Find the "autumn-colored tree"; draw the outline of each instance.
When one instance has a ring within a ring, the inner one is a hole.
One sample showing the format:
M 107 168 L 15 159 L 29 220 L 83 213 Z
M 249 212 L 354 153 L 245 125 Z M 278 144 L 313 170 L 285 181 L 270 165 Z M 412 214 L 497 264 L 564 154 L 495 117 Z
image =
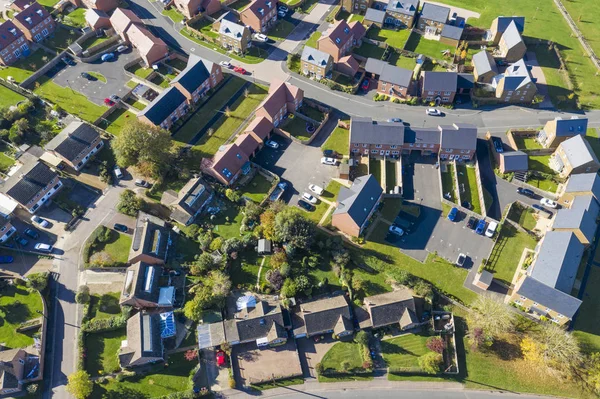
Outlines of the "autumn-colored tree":
M 446 344 L 444 340 L 440 337 L 431 337 L 427 340 L 426 344 L 427 348 L 434 352 L 441 354 L 445 350 L 446 346 Z
M 260 225 L 261 225 L 264 238 L 271 240 L 273 239 L 275 232 L 274 227 L 275 229 L 275 213 L 270 209 L 263 213 L 260 217 Z
M 191 349 L 193 350 L 189 350 L 184 353 L 184 356 L 187 361 L 192 361 L 197 360 L 198 357 L 198 353 L 196 349 Z
M 67 391 L 73 395 L 77 399 L 85 399 L 90 396 L 93 390 L 93 383 L 90 379 L 90 375 L 85 371 L 79 370 L 68 376 L 68 383 L 66 387 Z
M 94 254 L 90 257 L 90 261 L 89 262 L 91 266 L 96 267 L 108 267 L 113 266 L 115 262 L 113 257 L 107 252 L 106 251 L 102 251 Z
M 470 312 L 469 317 L 468 324 L 474 328 L 478 327 L 482 329 L 487 337 L 495 338 L 504 333 L 512 331 L 514 326 L 515 313 L 503 302 L 489 296 L 479 296 L 473 306 L 474 312 Z
M 281 250 L 276 252 L 271 256 L 269 264 L 271 267 L 276 269 L 280 268 L 283 264 L 287 262 L 287 256 L 285 252 L 286 251 Z

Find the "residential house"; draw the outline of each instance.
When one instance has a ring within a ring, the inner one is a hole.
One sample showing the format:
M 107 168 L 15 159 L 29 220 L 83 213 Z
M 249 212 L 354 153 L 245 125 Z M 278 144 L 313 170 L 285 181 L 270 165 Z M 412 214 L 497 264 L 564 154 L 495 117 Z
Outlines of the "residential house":
M 458 47 L 461 38 L 465 27 L 447 24 L 441 29 L 439 41 L 441 43 L 449 45 L 455 48 Z
M 37 1 L 35 0 L 15 0 L 10 3 L 10 9 L 17 13 L 22 11 L 27 7 Z
M 0 351 L 0 395 L 9 395 L 22 391 L 25 383 L 35 380 L 39 380 L 42 376 L 39 376 L 40 361 L 39 356 L 30 354 L 23 349 L 16 348 L 14 349 L 7 349 Z
M 585 173 L 583 174 L 576 174 L 570 176 L 560 196 L 559 202 L 564 206 L 570 207 L 576 198 L 582 196 L 591 196 L 596 199 L 596 201 L 600 202 L 600 176 L 596 173 Z
M 5 243 L 16 232 L 16 227 L 14 227 L 11 223 L 9 218 L 3 217 L 1 218 L 0 219 L 0 243 Z
M 254 157 L 256 154 L 262 147 L 263 142 L 258 138 L 254 135 L 250 133 L 241 133 L 236 139 L 234 143 L 245 153 L 247 154 L 249 158 Z
M 86 23 L 91 29 L 96 30 L 107 28 L 111 27 L 109 15 L 103 11 L 92 9 L 87 9 L 85 12 L 85 19 Z
M 363 307 L 368 313 L 369 317 L 359 324 L 361 329 L 367 328 L 371 328 L 375 329 L 391 325 L 395 326 L 399 326 L 401 330 L 407 330 L 415 327 L 419 325 L 419 320 L 417 317 L 415 303 L 412 291 L 406 288 L 402 288 L 391 292 L 367 297 L 363 300 L 364 305 Z
M 295 313 L 294 331 L 293 332 L 295 338 L 308 337 L 332 333 L 334 338 L 338 338 L 350 335 L 354 330 L 352 314 L 346 298 L 342 295 L 332 297 L 303 303 L 299 304 L 299 311 Z
M 18 203 L 7 196 L 1 193 L 0 194 L 0 235 L 0 243 L 4 243 L 16 232 L 16 228 L 11 224 L 10 216 L 15 210 L 18 206 Z
M 383 10 L 378 10 L 374 8 L 368 8 L 364 16 L 363 23 L 365 26 L 370 27 L 372 24 L 379 28 L 382 28 L 385 22 L 386 18 L 386 12 Z
M 189 104 L 193 104 L 198 102 L 201 98 L 205 96 L 208 91 L 215 88 L 223 79 L 222 69 L 219 64 L 209 61 L 194 54 L 190 54 L 186 68 L 171 81 L 171 85 L 179 90 L 186 98 Z
M 351 13 L 360 13 L 364 12 L 370 7 L 374 0 L 341 0 L 341 8 Z
M 255 114 L 258 117 L 264 117 L 276 127 L 284 120 L 288 113 L 292 113 L 296 111 L 302 106 L 303 98 L 303 90 L 289 83 L 273 80 L 269 88 L 269 93 L 259 106 Z
M 537 92 L 537 87 L 533 80 L 529 69 L 525 64 L 524 59 L 519 61 L 509 66 L 504 73 L 496 76 L 492 80 L 492 86 L 496 91 L 496 98 L 505 103 L 517 103 L 530 104 L 533 100 Z
M 164 129 L 170 129 L 174 122 L 185 115 L 190 110 L 187 97 L 176 87 L 173 86 L 166 89 L 154 99 L 151 103 L 138 113 L 137 118 L 141 121 L 150 125 L 159 126 Z
M 406 99 L 412 82 L 413 71 L 391 65 L 386 62 L 372 58 L 368 58 L 365 66 L 365 70 L 370 73 L 377 81 L 377 92 L 395 98 L 399 98 Z
M 119 351 L 119 361 L 121 368 L 126 369 L 164 361 L 164 348 L 161 336 L 160 317 L 157 313 L 151 314 L 144 311 L 140 311 L 127 320 L 127 335 L 126 340 L 122 341 Z
M 426 71 L 421 73 L 421 77 L 419 83 L 420 87 L 421 99 L 430 102 L 449 104 L 453 103 L 457 90 L 457 84 L 458 76 L 456 72 L 440 72 Z
M 16 26 L 16 25 L 10 20 L 0 24 L 0 65 L 8 66 L 20 59 L 26 57 L 30 54 L 30 49 L 24 34 Z
M 560 143 L 576 135 L 586 135 L 588 124 L 588 118 L 581 118 L 577 116 L 573 116 L 564 120 L 561 116 L 547 122 L 539 133 L 537 139 L 544 148 L 557 148 Z
M 304 46 L 301 58 L 301 70 L 303 74 L 310 77 L 315 77 L 318 81 L 329 75 L 333 67 L 333 60 L 330 54 L 324 52 L 308 46 Z
M 72 168 L 77 171 L 81 170 L 90 158 L 103 147 L 104 144 L 98 132 L 93 126 L 83 122 L 74 121 L 64 128 L 61 132 L 45 145 L 44 149 L 60 159 Z
M 162 272 L 162 267 L 148 264 L 140 261 L 128 267 L 125 275 L 125 279 L 119 302 L 120 306 L 130 306 L 137 309 L 158 308 L 169 308 L 174 306 L 175 294 L 175 288 L 171 286 L 169 287 L 159 287 L 159 282 Z
M 117 8 L 119 4 L 119 0 L 68 0 L 73 4 L 78 7 L 84 7 L 88 9 L 92 9 L 105 12 L 107 13 L 112 11 Z
M 234 143 L 221 147 L 212 158 L 202 158 L 201 168 L 203 172 L 212 176 L 226 186 L 233 184 L 241 175 L 249 173 L 251 169 L 248 155 Z
M 528 161 L 529 157 L 525 152 L 519 151 L 506 151 L 498 154 L 499 162 L 499 169 L 501 173 L 520 172 L 524 172 L 528 170 Z
M 45 164 L 37 160 L 28 163 L 23 166 L 13 175 L 6 181 L 2 189 L 5 194 L 17 202 L 30 213 L 33 214 L 57 192 L 63 185 L 57 173 Z
M 250 40 L 250 31 L 247 27 L 225 19 L 220 22 L 218 31 L 220 36 L 220 40 L 221 46 L 229 50 L 232 50 L 238 53 L 245 53 L 248 48 L 248 44 Z
M 450 126 L 439 126 L 438 128 L 441 133 L 440 154 L 439 156 L 441 160 L 471 160 L 474 156 L 476 152 L 477 134 L 477 129 L 474 125 L 463 123 L 455 123 Z
M 337 228 L 343 233 L 355 237 L 360 236 L 365 228 L 368 224 L 370 218 L 377 209 L 383 195 L 383 191 L 376 178 L 372 175 L 357 177 L 353 182 L 351 188 L 342 187 L 339 192 L 335 210 L 332 216 L 332 226 Z
M 385 9 L 386 14 L 385 17 L 385 24 L 392 25 L 399 27 L 403 27 L 408 29 L 412 28 L 415 21 L 417 11 L 419 7 L 419 0 L 389 0 Z
M 359 62 L 351 55 L 347 55 L 343 57 L 336 63 L 334 65 L 335 70 L 342 74 L 352 77 L 357 73 L 360 66 Z
M 265 300 L 256 301 L 256 298 L 250 296 L 241 298 L 236 302 L 237 310 L 232 319 L 224 321 L 225 340 L 232 345 L 255 342 L 258 347 L 276 346 L 283 344 L 287 341 L 287 333 L 286 329 L 290 327 L 285 322 L 280 304 L 276 302 L 269 302 Z
M 170 218 L 179 223 L 186 226 L 194 222 L 194 219 L 201 213 L 214 197 L 214 195 L 210 187 L 200 177 L 195 177 L 190 179 L 182 189 L 177 192 L 170 190 L 165 191 L 161 199 L 162 204 L 170 208 L 171 212 Z
M 351 119 L 349 137 L 351 154 L 362 154 L 369 157 L 369 154 L 375 155 L 399 157 L 402 152 L 405 141 L 404 136 L 406 128 L 403 124 L 388 122 L 378 122 L 366 117 L 355 117 Z M 439 132 L 436 141 L 439 146 Z
M 520 35 L 523 33 L 525 24 L 525 18 L 523 17 L 514 16 L 510 17 L 500 16 L 495 19 L 492 22 L 490 30 L 487 31 L 486 35 L 485 40 L 493 42 L 494 46 L 498 44 L 503 34 L 512 22 L 514 23 Z
M 594 240 L 597 228 L 597 220 L 600 213 L 600 206 L 594 197 L 589 196 L 580 196 L 576 197 L 570 208 L 565 208 L 559 209 L 554 219 L 552 227 L 553 231 L 564 231 L 573 232 L 575 235 L 584 246 L 590 245 Z
M 213 23 L 212 24 L 212 30 L 216 32 L 220 31 L 220 26 L 223 21 L 227 21 L 232 22 L 238 24 L 239 20 L 238 16 L 231 11 L 226 11 L 219 16 L 215 18 Z
M 476 82 L 481 83 L 491 83 L 493 78 L 499 74 L 497 66 L 495 61 L 490 52 L 484 50 L 477 53 L 472 57 L 472 62 L 474 69 L 473 74 Z
M 171 231 L 163 220 L 159 218 L 140 211 L 137 216 L 132 243 L 128 258 L 128 264 L 135 264 L 139 262 L 143 262 L 152 265 L 164 265 L 168 256 L 171 243 Z
M 470 95 L 471 91 L 475 86 L 475 82 L 473 74 L 469 73 L 457 73 L 457 95 Z M 470 102 L 470 97 L 469 100 Z
M 440 35 L 447 21 L 450 14 L 450 8 L 431 3 L 424 3 L 419 17 L 418 26 L 419 30 L 423 31 L 427 34 L 436 35 Z
M 240 20 L 243 25 L 250 27 L 253 31 L 265 33 L 274 25 L 277 20 L 277 2 L 274 0 L 251 0 L 253 1 L 240 11 Z
M 34 2 L 27 6 L 20 12 L 14 15 L 12 21 L 18 29 L 22 31 L 26 39 L 32 42 L 41 42 L 49 36 L 53 34 L 56 28 L 56 24 L 52 17 L 46 9 L 37 2 Z
M 110 22 L 116 34 L 118 34 L 123 40 L 128 41 L 126 34 L 126 32 L 132 24 L 139 24 L 143 25 L 143 21 L 130 9 L 117 8 L 114 12 L 110 18 Z
M 498 56 L 509 63 L 515 62 L 522 59 L 525 55 L 527 48 L 522 38 L 516 23 L 513 20 L 508 26 L 500 39 L 498 47 Z
M 270 138 L 274 126 L 270 120 L 266 117 L 255 117 L 245 129 L 244 133 L 250 133 L 258 139 L 263 143 Z M 261 146 L 262 149 L 262 143 Z
M 577 135 L 560 143 L 558 147 L 549 160 L 549 166 L 563 177 L 567 177 L 572 174 L 591 173 L 597 172 L 600 168 L 600 163 L 589 143 L 582 135 Z
M 218 0 L 174 0 L 174 4 L 178 11 L 180 11 L 184 16 L 188 20 L 193 18 L 199 14 L 211 15 L 221 10 L 221 2 Z
M 350 54 L 353 48 L 360 45 L 360 42 L 366 32 L 365 28 L 360 22 L 356 21 L 349 24 L 344 20 L 340 20 L 330 27 L 317 41 L 317 49 L 331 55 L 334 63 L 340 62 L 342 58 Z

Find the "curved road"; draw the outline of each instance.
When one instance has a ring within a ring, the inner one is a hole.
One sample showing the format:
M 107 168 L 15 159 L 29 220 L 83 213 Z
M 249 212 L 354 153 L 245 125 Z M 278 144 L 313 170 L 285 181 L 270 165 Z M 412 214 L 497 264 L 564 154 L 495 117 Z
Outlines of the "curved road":
M 293 392 L 293 386 L 288 389 L 291 392 L 269 397 L 275 398 L 290 399 L 308 399 L 312 398 L 317 399 L 325 398 L 330 399 L 348 399 L 352 398 L 361 399 L 413 399 L 417 398 L 438 399 L 496 399 L 500 398 L 509 399 L 535 399 L 544 397 L 524 394 L 516 394 L 501 392 L 469 391 L 420 390 L 402 390 L 390 389 L 386 390 L 368 389 L 354 389 L 348 390 L 326 391 L 316 390 L 308 392 L 297 391 Z

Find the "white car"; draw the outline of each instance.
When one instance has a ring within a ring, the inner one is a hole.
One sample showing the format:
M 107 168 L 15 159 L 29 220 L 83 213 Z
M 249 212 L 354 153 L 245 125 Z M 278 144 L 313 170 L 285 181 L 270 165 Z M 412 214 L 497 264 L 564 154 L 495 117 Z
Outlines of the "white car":
M 53 250 L 53 246 L 46 244 L 41 243 L 37 243 L 34 248 L 39 251 L 42 252 L 51 253 Z
M 129 48 L 128 46 L 124 45 L 119 45 L 121 46 L 117 47 L 117 52 L 122 53 L 128 50 Z
M 426 114 L 430 116 L 440 116 L 443 114 L 437 109 L 433 108 L 429 108 L 426 110 Z
M 279 10 L 278 13 L 279 17 L 283 18 L 288 14 L 285 11 L 281 10 Z
M 117 179 L 121 179 L 123 176 L 123 174 L 121 170 L 118 166 L 115 166 L 113 171 Z
M 547 198 L 542 198 L 540 201 L 540 203 L 544 206 L 551 208 L 557 208 L 558 204 L 554 201 Z
M 279 144 L 276 142 L 272 140 L 268 140 L 265 144 L 270 147 L 274 149 L 275 149 L 279 148 Z
M 498 225 L 497 222 L 492 221 L 492 222 L 489 223 L 485 232 L 485 236 L 492 238 L 495 232 Z
M 399 235 L 400 236 L 404 235 L 404 231 L 399 227 L 394 225 L 391 225 L 389 228 L 389 232 L 395 234 Z
M 278 11 L 283 11 L 287 13 L 289 11 L 288 7 L 284 5 L 280 5 L 278 9 L 280 10 Z
M 337 163 L 335 159 L 334 158 L 324 157 L 322 158 L 321 159 L 321 163 L 327 165 L 331 165 L 335 166 Z
M 466 255 L 462 253 L 460 253 L 457 259 L 456 264 L 458 266 L 462 268 L 466 260 Z
M 317 198 L 316 198 L 310 194 L 306 192 L 304 194 L 303 192 L 302 198 L 312 204 L 316 204 L 317 202 Z
M 230 68 L 232 67 L 232 64 L 228 61 L 223 61 L 219 62 L 219 64 L 221 67 Z
M 39 225 L 44 228 L 48 226 L 49 224 L 50 223 L 46 220 L 36 215 L 34 215 L 31 217 L 31 221 L 34 223 Z
M 254 39 L 262 42 L 266 42 L 268 41 L 268 37 L 265 35 L 261 33 L 255 33 L 253 36 Z
M 322 195 L 324 191 L 324 189 L 314 184 L 310 184 L 309 187 L 309 189 L 313 192 L 318 195 Z

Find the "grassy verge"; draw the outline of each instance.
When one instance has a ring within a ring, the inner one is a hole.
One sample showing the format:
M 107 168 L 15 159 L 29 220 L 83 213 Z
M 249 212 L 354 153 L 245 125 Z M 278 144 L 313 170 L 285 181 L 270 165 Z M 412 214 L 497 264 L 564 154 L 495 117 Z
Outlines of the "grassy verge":
M 48 77 L 44 76 L 37 81 L 41 84 L 33 90 L 34 92 L 49 101 L 58 105 L 68 112 L 82 119 L 91 123 L 95 122 L 106 111 L 106 107 L 96 105 L 88 100 L 86 96 L 67 87 L 60 86 L 53 82 Z
M 97 72 L 89 71 L 88 74 L 94 77 L 98 80 L 104 83 L 108 82 L 107 81 L 103 74 Z
M 306 41 L 305 45 L 309 47 L 316 48 L 317 48 L 317 43 L 318 39 L 322 36 L 322 33 L 317 31 L 313 32 L 315 33 L 312 33 L 308 40 Z
M 163 10 L 162 15 L 169 17 L 173 22 L 178 23 L 182 22 L 184 18 L 184 16 L 174 7 L 172 6 L 168 9 Z
M 474 167 L 467 167 L 463 165 L 457 165 L 458 180 L 459 188 L 461 195 L 461 199 L 470 203 L 472 207 L 472 211 L 476 213 L 481 214 L 481 205 L 479 199 L 478 188 L 476 182 L 476 178 L 475 174 L 476 172 Z
M 290 33 L 295 29 L 295 25 L 288 21 L 284 20 L 278 20 L 276 26 L 269 30 L 268 34 L 269 38 L 274 40 L 281 41 L 285 40 Z
M 126 339 L 126 328 L 116 330 L 102 333 L 90 333 L 86 335 L 85 342 L 86 353 L 85 362 L 85 368 L 92 377 L 100 376 L 119 371 L 120 369 L 118 354 L 122 341 Z

